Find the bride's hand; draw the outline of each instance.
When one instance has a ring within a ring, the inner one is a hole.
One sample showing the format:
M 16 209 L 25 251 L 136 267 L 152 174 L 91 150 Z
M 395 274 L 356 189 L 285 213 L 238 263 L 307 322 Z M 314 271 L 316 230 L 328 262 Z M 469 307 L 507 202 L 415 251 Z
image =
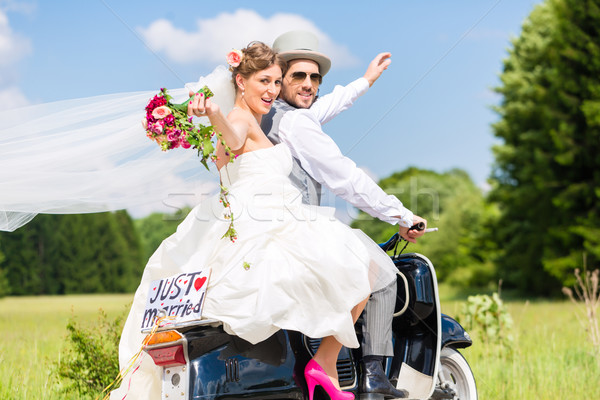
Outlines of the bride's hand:
M 187 112 L 188 116 L 208 117 L 212 126 L 214 127 L 216 131 L 220 132 L 230 149 L 235 151 L 241 148 L 245 143 L 248 135 L 249 125 L 247 121 L 240 120 L 231 122 L 224 116 L 217 104 L 212 102 L 210 98 L 207 99 L 203 93 L 197 94 L 190 91 L 190 97 L 194 97 L 189 102 Z
M 196 116 L 200 117 L 205 116 L 209 117 L 219 112 L 220 110 L 217 104 L 212 102 L 210 98 L 207 99 L 203 93 L 195 93 L 190 91 L 190 97 L 193 96 L 193 99 L 189 103 L 187 112 L 189 116 Z

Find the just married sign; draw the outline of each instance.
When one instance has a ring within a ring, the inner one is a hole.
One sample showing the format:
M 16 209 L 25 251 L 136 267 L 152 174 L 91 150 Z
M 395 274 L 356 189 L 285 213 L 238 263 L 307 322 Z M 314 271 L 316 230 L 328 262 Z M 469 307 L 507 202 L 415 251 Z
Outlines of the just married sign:
M 150 285 L 141 327 L 142 330 L 150 329 L 155 323 L 157 318 L 161 316 L 167 316 L 172 317 L 171 323 L 181 323 L 200 319 L 208 281 L 211 271 L 209 267 L 205 269 L 197 272 L 187 273 L 183 273 L 158 280 L 152 281 Z

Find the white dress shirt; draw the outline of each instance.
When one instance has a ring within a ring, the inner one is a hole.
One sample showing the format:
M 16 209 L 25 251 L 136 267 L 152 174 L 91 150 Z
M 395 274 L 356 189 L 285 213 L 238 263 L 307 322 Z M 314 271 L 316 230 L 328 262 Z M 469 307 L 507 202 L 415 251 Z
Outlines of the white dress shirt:
M 399 223 L 407 228 L 413 225 L 413 213 L 409 210 L 394 196 L 386 193 L 363 171 L 350 159 L 344 155 L 336 144 L 322 129 L 321 125 L 353 105 L 355 100 L 369 89 L 369 82 L 364 78 L 360 78 L 346 86 L 336 86 L 333 92 L 320 98 L 308 109 L 297 109 L 284 113 L 279 126 L 279 134 L 282 142 L 289 147 L 293 156 L 298 160 L 305 171 L 317 181 L 357 208 L 381 220 L 392 224 Z

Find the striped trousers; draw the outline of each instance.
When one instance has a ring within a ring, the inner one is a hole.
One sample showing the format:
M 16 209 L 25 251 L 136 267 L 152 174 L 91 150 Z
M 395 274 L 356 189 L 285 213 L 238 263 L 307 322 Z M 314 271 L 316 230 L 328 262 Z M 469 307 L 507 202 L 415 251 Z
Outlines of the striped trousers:
M 378 356 L 393 356 L 392 333 L 392 323 L 397 289 L 396 280 L 389 285 L 379 291 L 372 293 L 363 312 L 363 324 L 362 328 L 363 338 L 361 343 L 363 356 L 369 355 Z

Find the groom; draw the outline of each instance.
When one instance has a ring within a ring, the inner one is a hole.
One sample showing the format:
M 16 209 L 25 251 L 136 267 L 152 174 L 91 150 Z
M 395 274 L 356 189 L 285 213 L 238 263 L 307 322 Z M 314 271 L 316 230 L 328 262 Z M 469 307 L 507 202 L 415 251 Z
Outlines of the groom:
M 330 70 L 331 62 L 328 57 L 317 51 L 319 41 L 312 33 L 303 31 L 291 31 L 280 36 L 274 41 L 273 47 L 289 64 L 283 80 L 280 96 L 269 113 L 262 118 L 261 127 L 273 143 L 283 142 L 289 147 L 294 157 L 294 164 L 290 179 L 301 190 L 304 204 L 320 205 L 322 184 L 354 206 L 375 217 L 392 224 L 398 223 L 400 236 L 413 243 L 423 232 L 407 229 L 417 222 L 427 222 L 405 208 L 396 197 L 388 195 L 351 160 L 343 155 L 333 140 L 323 132 L 321 125 L 352 105 L 356 99 L 367 91 L 391 62 L 389 53 L 380 53 L 370 64 L 364 76 L 344 87 L 336 86 L 333 92 L 315 103 L 317 91 L 324 75 Z M 381 366 L 385 356 L 393 356 L 392 335 L 392 321 L 396 297 L 396 282 L 372 295 L 363 314 L 364 323 L 363 327 L 362 358 L 363 371 L 359 387 L 359 392 L 383 395 L 387 398 L 407 398 L 407 392 L 398 390 L 391 385 Z

